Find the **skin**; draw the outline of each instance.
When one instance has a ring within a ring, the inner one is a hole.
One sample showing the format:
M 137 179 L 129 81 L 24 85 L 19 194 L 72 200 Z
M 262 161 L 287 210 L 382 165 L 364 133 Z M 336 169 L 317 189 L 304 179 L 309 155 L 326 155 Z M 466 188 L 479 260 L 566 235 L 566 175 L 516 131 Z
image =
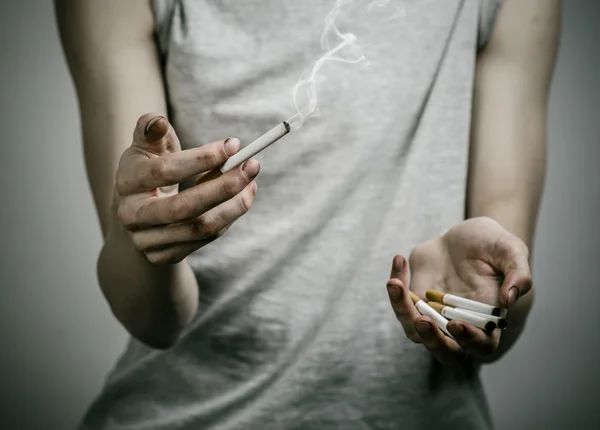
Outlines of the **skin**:
M 64 52 L 75 84 L 80 106 L 86 169 L 103 233 L 104 243 L 98 259 L 97 270 L 100 287 L 115 316 L 133 337 L 153 348 L 165 349 L 175 345 L 182 331 L 196 315 L 200 287 L 185 257 L 190 253 L 220 237 L 230 225 L 250 209 L 256 192 L 255 178 L 261 168 L 256 160 L 252 160 L 214 180 L 179 193 L 177 184 L 218 167 L 239 150 L 239 140 L 231 138 L 225 146 L 226 139 L 183 151 L 175 132 L 168 122 L 163 81 L 154 35 L 154 23 L 148 0 L 55 0 L 55 9 Z M 203 143 L 201 135 L 196 143 Z
M 557 53 L 560 34 L 561 0 L 504 0 L 488 45 L 478 56 L 476 74 L 469 167 L 466 220 L 439 237 L 418 246 L 412 251 L 408 264 L 402 255 L 394 257 L 388 288 L 391 305 L 407 336 L 432 352 L 438 360 L 447 365 L 457 365 L 468 359 L 477 362 L 492 362 L 503 356 L 514 344 L 523 330 L 534 298 L 529 261 L 545 176 L 546 162 L 546 126 L 549 91 Z M 423 298 L 427 289 L 435 289 L 509 308 L 507 330 L 489 333 L 461 321 L 451 321 L 447 328 L 457 341 L 444 335 L 429 317 L 421 316 L 408 296 L 408 287 Z
M 168 121 L 165 92 L 154 35 L 154 24 L 148 0 L 54 0 L 63 49 L 76 87 L 80 107 L 86 168 L 104 239 L 97 266 L 99 284 L 114 315 L 131 335 L 150 347 L 171 348 L 197 312 L 198 295 L 202 289 L 184 257 L 221 236 L 228 227 L 251 208 L 256 190 L 257 161 L 251 161 L 211 181 L 180 193 L 176 184 L 218 167 L 239 148 L 237 139 L 223 140 L 184 151 Z M 544 131 L 547 93 L 558 30 L 558 0 L 505 0 L 492 40 L 478 60 L 468 192 L 467 217 L 482 217 L 492 231 L 511 232 L 531 247 L 543 179 L 545 146 Z M 491 243 L 493 235 L 483 229 L 477 234 L 442 237 L 417 247 L 411 255 L 412 279 L 419 279 L 419 273 L 431 273 L 443 279 L 455 269 L 441 261 L 455 261 L 459 251 L 477 249 L 477 243 Z M 391 287 L 391 303 L 397 315 L 410 315 L 412 319 L 403 321 L 408 334 L 440 356 L 461 356 L 488 341 L 471 327 L 461 323 L 469 339 L 450 348 L 434 325 L 429 333 L 415 334 L 416 328 L 432 322 L 415 314 L 411 302 L 397 300 Z M 495 353 L 509 346 L 517 338 L 531 303 L 526 280 L 517 278 L 521 298 L 511 308 L 512 341 L 508 329 L 492 347 Z M 508 283 L 501 289 L 500 281 L 485 274 L 496 268 L 493 263 L 472 265 L 483 269 L 489 295 L 506 304 Z M 400 255 L 393 268 L 390 284 L 409 289 L 408 266 Z M 468 282 L 460 287 L 479 295 L 477 286 Z M 451 290 L 459 284 L 452 282 L 430 286 Z M 487 255 L 475 256 L 472 261 L 486 262 Z M 428 267 L 431 257 L 436 263 Z M 201 135 L 196 143 L 204 143 Z

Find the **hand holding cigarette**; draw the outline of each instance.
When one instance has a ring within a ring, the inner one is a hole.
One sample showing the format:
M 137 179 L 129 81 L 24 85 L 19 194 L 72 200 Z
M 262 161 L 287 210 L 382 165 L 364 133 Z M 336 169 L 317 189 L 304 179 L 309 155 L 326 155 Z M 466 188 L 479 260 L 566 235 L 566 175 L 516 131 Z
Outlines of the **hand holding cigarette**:
M 240 165 L 271 145 L 276 142 L 291 131 L 290 125 L 284 121 L 273 128 L 246 146 L 238 152 L 230 157 L 224 164 L 197 178 L 196 183 L 198 185 L 216 178 Z
M 523 242 L 489 218 L 474 218 L 460 223 L 438 238 L 419 245 L 411 253 L 409 265 L 404 257 L 398 255 L 394 258 L 388 288 L 391 305 L 408 338 L 417 343 L 421 343 L 428 349 L 444 364 L 461 363 L 467 355 L 482 358 L 494 353 L 499 346 L 501 329 L 506 328 L 506 311 L 516 300 L 529 292 L 532 284 L 527 248 Z
M 115 199 L 118 221 L 128 233 L 135 248 L 144 253 L 150 262 L 156 264 L 167 264 L 180 262 L 189 254 L 219 237 L 239 218 L 248 211 L 254 200 L 256 185 L 254 178 L 259 174 L 260 165 L 254 160 L 250 160 L 242 166 L 231 170 L 214 181 L 178 192 L 179 184 L 194 178 L 198 175 L 216 168 L 231 159 L 238 152 L 240 143 L 237 139 L 228 139 L 211 143 L 197 148 L 182 150 L 176 133 L 165 118 L 157 115 L 146 114 L 139 119 L 135 130 L 133 143 L 122 155 L 116 176 Z

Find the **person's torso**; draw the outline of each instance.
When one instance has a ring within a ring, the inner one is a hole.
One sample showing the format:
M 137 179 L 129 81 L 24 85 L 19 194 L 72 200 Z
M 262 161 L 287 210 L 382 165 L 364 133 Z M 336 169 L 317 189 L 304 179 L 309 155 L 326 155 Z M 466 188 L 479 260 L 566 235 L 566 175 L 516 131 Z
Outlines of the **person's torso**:
M 319 85 L 320 115 L 255 157 L 261 162 L 256 199 L 250 211 L 233 225 L 224 236 L 188 257 L 200 283 L 199 313 L 177 346 L 168 351 L 154 351 L 132 341 L 112 372 L 103 391 L 84 419 L 84 429 L 395 429 L 438 428 L 483 429 L 491 426 L 477 372 L 472 369 L 443 369 L 424 348 L 406 339 L 389 305 L 385 286 L 394 254 L 408 255 L 414 246 L 437 235 L 464 218 L 470 114 L 476 51 L 489 32 L 498 0 L 401 0 L 388 2 L 375 25 L 362 0 L 345 7 L 362 6 L 354 13 L 340 16 L 339 28 L 373 44 L 364 49 L 370 64 L 330 64 L 322 69 L 328 78 Z M 321 55 L 320 36 L 333 0 L 249 0 L 154 0 L 160 47 L 163 51 L 171 120 L 185 148 L 235 135 L 246 144 L 295 112 L 291 91 L 303 71 Z

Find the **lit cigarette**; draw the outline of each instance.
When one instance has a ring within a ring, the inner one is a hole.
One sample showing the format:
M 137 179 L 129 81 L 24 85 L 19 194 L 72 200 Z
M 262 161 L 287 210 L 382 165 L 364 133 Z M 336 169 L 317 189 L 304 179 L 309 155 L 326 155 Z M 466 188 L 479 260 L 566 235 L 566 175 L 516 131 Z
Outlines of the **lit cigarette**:
M 448 332 L 447 327 L 446 327 L 449 321 L 425 302 L 422 300 L 415 294 L 411 290 L 410 294 L 411 298 L 417 309 L 421 314 L 429 317 L 433 319 L 437 326 L 448 336 L 452 338 L 454 337 Z
M 434 290 L 426 290 L 426 296 L 429 300 L 465 309 L 470 310 L 488 315 L 501 316 L 502 310 L 501 308 L 492 306 L 491 305 L 468 299 L 455 295 Z
M 508 325 L 506 319 L 502 316 L 496 316 L 488 315 L 477 312 L 470 310 L 460 308 L 456 308 L 464 312 L 470 313 L 476 316 L 478 316 L 494 322 L 500 329 L 504 330 L 507 326 Z M 432 303 L 434 302 L 429 302 Z
M 477 327 L 491 332 L 497 327 L 496 323 L 486 318 L 484 314 L 479 314 L 483 316 L 478 316 L 468 311 L 463 310 L 459 308 L 450 307 L 437 302 L 429 302 L 428 305 L 445 317 L 450 320 L 459 320 Z
M 196 184 L 200 184 L 209 180 L 214 179 L 234 168 L 240 165 L 283 137 L 290 132 L 291 128 L 287 122 L 282 122 L 275 127 L 264 134 L 243 148 L 238 152 L 232 156 L 219 168 L 206 173 L 196 180 Z

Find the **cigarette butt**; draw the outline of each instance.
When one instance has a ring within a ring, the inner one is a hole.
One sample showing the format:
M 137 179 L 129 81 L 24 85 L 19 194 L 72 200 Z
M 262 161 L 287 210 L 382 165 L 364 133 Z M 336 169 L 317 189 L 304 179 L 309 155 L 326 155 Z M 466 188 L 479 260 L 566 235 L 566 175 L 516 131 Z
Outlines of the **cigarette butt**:
M 506 329 L 508 325 L 506 319 L 502 317 L 483 314 L 474 311 L 468 310 L 466 309 L 458 308 L 456 309 L 461 309 L 462 313 L 463 312 L 471 313 L 477 316 L 485 318 L 496 323 L 497 327 L 502 330 Z M 449 306 L 451 305 L 446 305 Z
M 434 290 L 427 290 L 426 297 L 431 300 L 461 308 L 489 315 L 497 316 L 501 316 L 502 310 L 501 308 L 484 303 L 447 293 Z
M 435 310 L 441 314 L 444 307 L 442 304 L 434 301 L 433 301 L 426 303 L 430 306 Z
M 432 301 L 436 302 L 443 303 L 443 298 L 445 294 L 444 292 L 433 290 L 427 290 L 426 293 L 426 298 Z
M 409 290 L 411 298 L 414 304 L 421 300 L 414 292 L 410 291 Z
M 430 317 L 436 324 L 445 334 L 451 338 L 454 338 L 447 329 L 447 325 L 449 321 L 443 316 L 435 310 L 424 301 L 411 291 L 410 290 L 410 295 L 413 302 L 418 311 L 423 315 Z
M 199 185 L 206 182 L 217 178 L 221 176 L 223 174 L 222 173 L 218 168 L 203 174 L 196 179 L 196 185 Z
M 457 320 L 465 322 L 474 326 L 492 332 L 497 326 L 496 322 L 491 320 L 484 314 L 476 315 L 473 313 L 465 311 L 461 309 L 450 306 L 446 306 L 437 302 L 428 302 L 429 305 L 443 316 L 450 320 Z

